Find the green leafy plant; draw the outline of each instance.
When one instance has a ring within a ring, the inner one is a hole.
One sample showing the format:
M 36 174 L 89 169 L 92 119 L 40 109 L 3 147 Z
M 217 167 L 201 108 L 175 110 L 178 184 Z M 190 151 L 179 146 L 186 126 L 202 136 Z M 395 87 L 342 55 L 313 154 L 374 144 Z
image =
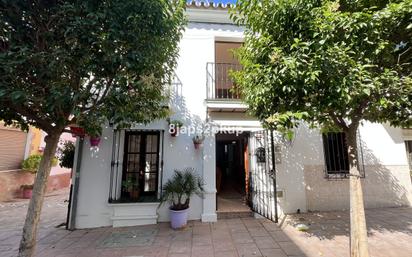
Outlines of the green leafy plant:
M 29 172 L 33 173 L 37 173 L 39 169 L 40 163 L 43 157 L 43 155 L 39 154 L 33 154 L 35 155 L 31 155 L 22 162 L 22 169 Z M 58 160 L 55 156 L 52 160 L 52 165 L 53 167 L 57 165 L 58 164 Z
M 173 125 L 175 128 L 179 128 L 183 126 L 184 124 L 181 120 L 177 120 L 177 119 L 175 120 L 171 120 L 169 123 L 169 125 Z
M 59 162 L 60 167 L 71 169 L 73 168 L 74 157 L 75 153 L 75 146 L 73 142 L 69 141 L 65 141 L 62 146 L 63 147 L 59 147 L 59 157 L 60 164 Z
M 245 27 L 245 42 L 237 54 L 243 69 L 234 73 L 234 78 L 241 91 L 242 98 L 248 105 L 250 112 L 261 120 L 267 128 L 279 130 L 285 133 L 303 121 L 323 131 L 340 131 L 345 133 L 347 141 L 350 170 L 349 182 L 350 186 L 351 256 L 368 256 L 367 235 L 360 175 L 358 168 L 357 130 L 363 121 L 388 123 L 393 126 L 412 127 L 412 0 L 390 1 L 361 1 L 342 0 L 338 1 L 298 0 L 272 1 L 239 0 L 230 15 L 236 23 Z
M 79 126 L 83 128 L 84 129 L 86 134 L 92 137 L 96 138 L 101 136 L 102 132 L 102 126 L 105 122 L 105 117 L 97 113 L 90 113 L 90 114 L 80 117 L 77 122 Z
M 122 182 L 122 187 L 128 190 L 130 190 L 134 188 L 137 188 L 139 184 L 137 180 L 133 178 L 129 178 L 123 181 Z
M 47 132 L 43 156 L 44 160 L 38 170 L 35 183 L 37 189 L 30 201 L 19 249 L 19 257 L 33 256 L 36 243 L 36 233 L 44 194 L 53 156 L 55 155 L 60 136 L 64 132 L 70 132 L 67 128 L 71 123 L 83 126 L 91 136 L 101 135 L 101 128 L 108 124 L 121 128 L 129 127 L 136 123 L 147 123 L 157 119 L 166 117 L 167 110 L 163 107 L 168 95 L 166 86 L 173 78 L 173 72 L 178 54 L 178 45 L 185 21 L 184 15 L 185 1 L 151 0 L 96 1 L 92 0 L 74 1 L 65 0 L 57 1 L 39 1 L 5 0 L 1 2 L 0 15 L 1 28 L 0 33 L 0 119 L 7 125 L 16 124 L 26 131 L 30 125 Z
M 195 194 L 196 194 L 202 197 L 204 192 L 204 184 L 202 180 L 195 172 L 193 168 L 187 168 L 183 170 L 175 170 L 173 177 L 166 182 L 163 188 L 163 193 L 161 199 L 161 203 L 167 202 L 168 200 L 171 204 L 170 210 L 183 210 L 189 208 L 190 197 Z

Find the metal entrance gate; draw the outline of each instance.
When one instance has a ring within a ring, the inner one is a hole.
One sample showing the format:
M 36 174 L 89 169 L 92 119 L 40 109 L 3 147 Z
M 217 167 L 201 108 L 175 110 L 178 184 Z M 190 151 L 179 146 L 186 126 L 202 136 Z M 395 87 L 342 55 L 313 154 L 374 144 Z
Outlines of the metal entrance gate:
M 269 131 L 263 130 L 261 131 L 251 132 L 250 140 L 251 152 L 250 150 L 251 161 L 249 186 L 250 190 L 250 203 L 253 211 L 273 221 L 277 222 L 277 218 L 276 189 L 276 179 L 272 161 L 273 155 L 273 145 Z

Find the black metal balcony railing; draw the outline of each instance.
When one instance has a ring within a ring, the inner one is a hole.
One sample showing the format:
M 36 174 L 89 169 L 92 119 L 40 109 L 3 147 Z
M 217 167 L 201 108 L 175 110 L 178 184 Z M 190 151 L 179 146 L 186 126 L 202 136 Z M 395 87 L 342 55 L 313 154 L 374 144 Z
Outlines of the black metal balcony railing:
M 237 64 L 227 63 L 207 63 L 206 71 L 207 73 L 207 100 L 226 99 L 240 99 L 240 94 L 238 89 L 234 83 L 230 75 L 231 71 L 236 71 L 241 70 L 241 65 Z

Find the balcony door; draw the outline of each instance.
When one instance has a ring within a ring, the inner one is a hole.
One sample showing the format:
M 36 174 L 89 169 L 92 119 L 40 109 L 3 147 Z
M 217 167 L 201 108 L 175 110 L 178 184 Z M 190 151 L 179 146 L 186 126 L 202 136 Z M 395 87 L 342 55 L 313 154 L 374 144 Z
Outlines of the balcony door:
M 239 95 L 237 91 L 234 87 L 234 83 L 230 76 L 230 71 L 235 70 L 239 70 L 241 67 L 239 63 L 234 54 L 234 50 L 240 47 L 242 44 L 238 42 L 229 42 L 215 41 L 215 63 L 214 67 L 215 81 L 215 99 L 238 99 Z
M 123 165 L 122 188 L 122 199 L 127 199 L 131 201 L 144 201 L 148 199 L 156 198 L 158 189 L 159 159 L 159 151 L 160 133 L 157 131 L 150 132 L 140 131 L 130 131 L 125 134 L 124 160 Z

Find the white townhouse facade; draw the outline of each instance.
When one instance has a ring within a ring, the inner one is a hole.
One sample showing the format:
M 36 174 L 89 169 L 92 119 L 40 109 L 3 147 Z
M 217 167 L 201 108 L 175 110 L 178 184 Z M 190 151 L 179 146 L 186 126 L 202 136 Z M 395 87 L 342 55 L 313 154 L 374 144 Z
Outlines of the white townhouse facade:
M 259 121 L 247 114 L 247 106 L 241 102 L 228 73 L 240 68 L 231 51 L 242 44 L 244 35 L 243 28 L 235 25 L 229 19 L 228 6 L 188 3 L 187 12 L 188 22 L 179 45 L 179 56 L 174 81 L 171 86 L 171 97 L 169 107 L 172 113 L 170 119 L 183 121 L 183 126 L 180 135 L 172 136 L 169 132 L 168 120 L 158 120 L 146 125 L 137 124 L 128 130 L 119 130 L 109 125 L 104 128 L 100 145 L 96 148 L 90 146 L 88 140 L 77 140 L 69 223 L 70 228 L 86 228 L 106 226 L 126 226 L 152 224 L 169 220 L 168 203 L 158 207 L 163 184 L 173 175 L 173 170 L 191 167 L 202 177 L 205 184 L 205 193 L 203 198 L 195 196 L 191 199 L 189 219 L 214 222 L 225 212 L 243 213 L 254 212 L 274 220 L 275 207 L 279 215 L 291 213 L 313 211 L 345 210 L 349 208 L 348 164 L 345 150 L 344 135 L 339 133 L 324 135 L 303 125 L 295 131 L 295 137 L 290 142 L 275 132 L 272 142 L 269 132 L 264 131 Z M 412 143 L 412 131 L 366 122 L 359 129 L 359 141 L 363 189 L 366 208 L 401 206 L 410 206 L 412 201 L 412 189 L 408 154 L 411 155 Z M 194 129 L 205 135 L 203 146 L 196 150 L 192 141 Z M 137 185 L 125 187 L 125 183 L 131 178 Z M 272 172 L 274 163 L 276 172 Z

